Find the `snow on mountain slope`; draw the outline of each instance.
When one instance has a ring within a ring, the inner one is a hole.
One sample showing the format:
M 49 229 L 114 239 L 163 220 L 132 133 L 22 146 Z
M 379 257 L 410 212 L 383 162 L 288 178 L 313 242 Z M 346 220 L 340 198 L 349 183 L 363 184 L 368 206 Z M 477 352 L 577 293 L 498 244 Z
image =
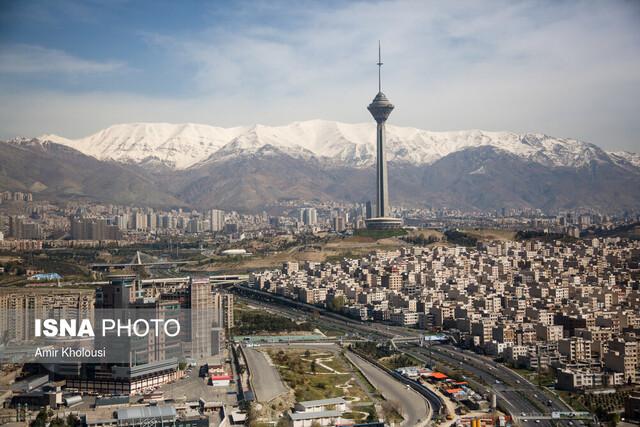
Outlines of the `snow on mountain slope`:
M 45 135 L 37 139 L 47 140 L 72 147 L 87 155 L 95 157 L 101 160 L 112 160 L 124 163 L 143 163 L 156 160 L 176 169 L 184 169 L 211 155 L 230 140 L 246 131 L 248 127 L 223 128 L 196 124 L 136 123 L 115 125 L 84 138 L 76 140 L 71 140 L 54 135 Z
M 625 164 L 630 164 L 635 167 L 640 168 L 640 154 L 623 151 L 617 152 L 608 152 L 609 156 L 617 163 L 622 165 Z
M 348 124 L 324 120 L 297 121 L 285 126 L 270 127 L 259 125 L 224 128 L 194 124 L 141 123 L 115 125 L 82 139 L 72 140 L 54 135 L 45 135 L 37 138 L 42 141 L 48 140 L 69 146 L 98 159 L 140 164 L 162 163 L 174 169 L 185 169 L 202 162 L 218 160 L 240 155 L 272 152 L 267 148 L 272 147 L 295 157 L 325 157 L 357 167 L 369 166 L 375 162 L 375 123 Z M 537 134 L 520 135 L 509 132 L 490 132 L 475 130 L 448 132 L 433 132 L 412 128 L 387 125 L 387 142 L 388 160 L 401 163 L 430 164 L 452 153 L 471 147 L 490 146 L 547 166 L 579 167 L 592 162 L 611 162 L 635 169 L 640 167 L 640 155 L 625 152 L 608 153 L 594 145 L 572 139 L 558 138 Z

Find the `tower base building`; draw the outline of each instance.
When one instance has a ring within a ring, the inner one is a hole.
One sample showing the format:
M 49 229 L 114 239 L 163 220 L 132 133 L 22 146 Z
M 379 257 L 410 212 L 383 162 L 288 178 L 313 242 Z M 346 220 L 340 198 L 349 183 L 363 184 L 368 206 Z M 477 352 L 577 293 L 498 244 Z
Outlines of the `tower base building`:
M 370 218 L 365 220 L 366 225 L 368 229 L 390 229 L 401 228 L 403 225 L 403 221 L 401 218 L 383 217 L 378 217 L 376 218 Z

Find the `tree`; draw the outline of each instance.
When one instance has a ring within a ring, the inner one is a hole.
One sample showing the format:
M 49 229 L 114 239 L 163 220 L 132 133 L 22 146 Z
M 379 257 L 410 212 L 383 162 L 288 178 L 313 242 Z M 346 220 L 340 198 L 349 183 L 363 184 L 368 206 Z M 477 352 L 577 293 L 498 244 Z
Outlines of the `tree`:
M 389 421 L 390 418 L 394 412 L 401 416 L 403 412 L 402 408 L 402 404 L 396 400 L 384 400 L 381 405 L 383 414 L 385 420 Z
M 341 295 L 330 299 L 327 303 L 327 308 L 332 311 L 336 312 L 340 311 L 343 307 L 345 303 L 345 297 Z
M 248 425 L 251 426 L 258 425 L 258 418 L 259 414 L 255 407 L 253 403 L 245 401 L 244 407 L 246 412 L 247 412 L 246 419 Z
M 36 417 L 36 418 L 31 424 L 32 427 L 46 427 L 48 416 L 47 412 L 45 410 L 41 410 Z
M 65 427 L 66 425 L 65 420 L 59 417 L 55 417 L 51 422 L 50 427 Z
M 71 413 L 67 416 L 67 418 L 66 422 L 69 427 L 73 427 L 77 425 L 78 419 L 75 414 Z

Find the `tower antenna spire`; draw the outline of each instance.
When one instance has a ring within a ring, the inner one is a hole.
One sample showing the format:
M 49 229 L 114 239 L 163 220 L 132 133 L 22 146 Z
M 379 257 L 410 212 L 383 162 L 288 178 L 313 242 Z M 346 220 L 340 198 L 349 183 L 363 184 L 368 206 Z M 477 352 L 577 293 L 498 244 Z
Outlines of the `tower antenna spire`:
M 381 54 L 380 39 L 379 42 L 379 60 L 377 64 L 379 68 L 379 92 L 381 92 L 381 67 L 383 64 L 381 60 Z

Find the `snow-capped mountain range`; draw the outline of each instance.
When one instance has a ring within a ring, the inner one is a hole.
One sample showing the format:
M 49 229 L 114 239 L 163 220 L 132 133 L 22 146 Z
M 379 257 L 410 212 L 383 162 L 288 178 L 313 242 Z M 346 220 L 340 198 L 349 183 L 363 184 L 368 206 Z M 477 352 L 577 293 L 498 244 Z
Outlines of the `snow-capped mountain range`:
M 207 163 L 259 152 L 264 156 L 272 147 L 294 158 L 304 159 L 313 157 L 333 160 L 358 168 L 371 166 L 375 161 L 375 123 L 347 124 L 334 121 L 313 120 L 272 127 L 259 125 L 224 128 L 198 124 L 137 123 L 115 125 L 84 138 L 74 140 L 51 134 L 38 137 L 41 142 L 49 141 L 73 148 L 84 154 L 102 161 L 111 160 L 119 163 L 147 165 L 163 164 L 174 170 L 182 170 L 201 166 Z M 594 145 L 573 139 L 552 137 L 540 134 L 517 134 L 509 132 L 490 132 L 478 130 L 447 132 L 432 132 L 409 127 L 387 126 L 387 148 L 389 161 L 414 165 L 429 165 L 451 154 L 469 148 L 492 147 L 548 167 L 568 167 L 577 168 L 592 163 L 613 163 L 626 169 L 640 172 L 640 154 L 625 152 L 608 152 Z
M 258 211 L 280 199 L 319 200 L 341 200 L 361 203 L 375 198 L 375 123 L 347 124 L 332 121 L 312 120 L 274 127 L 260 125 L 225 128 L 194 124 L 143 123 L 115 125 L 87 137 L 75 140 L 46 134 L 37 138 L 0 141 L 0 190 L 31 192 L 43 200 L 80 200 L 151 206 L 237 209 L 243 211 Z M 551 137 L 546 135 L 479 131 L 436 132 L 387 125 L 387 157 L 389 161 L 389 192 L 392 205 L 440 207 L 490 211 L 501 208 L 537 208 L 551 212 L 562 209 L 598 209 L 615 212 L 640 210 L 640 155 L 627 152 L 608 152 L 594 145 L 573 139 Z

